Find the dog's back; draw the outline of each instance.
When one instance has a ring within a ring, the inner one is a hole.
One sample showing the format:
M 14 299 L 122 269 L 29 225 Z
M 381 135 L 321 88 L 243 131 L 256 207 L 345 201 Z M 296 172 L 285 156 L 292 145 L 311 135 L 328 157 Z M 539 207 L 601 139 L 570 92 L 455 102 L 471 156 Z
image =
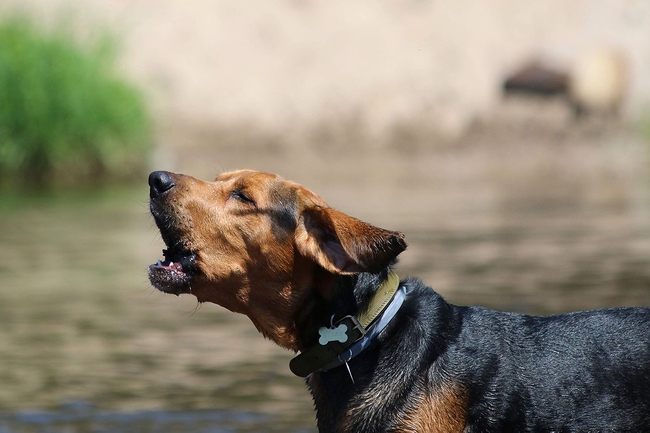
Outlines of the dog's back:
M 603 310 L 539 317 L 497 312 L 475 307 L 460 308 L 461 324 L 456 338 L 437 361 L 445 371 L 453 371 L 469 393 L 468 425 L 472 431 L 641 431 L 650 430 L 650 309 L 632 308 Z

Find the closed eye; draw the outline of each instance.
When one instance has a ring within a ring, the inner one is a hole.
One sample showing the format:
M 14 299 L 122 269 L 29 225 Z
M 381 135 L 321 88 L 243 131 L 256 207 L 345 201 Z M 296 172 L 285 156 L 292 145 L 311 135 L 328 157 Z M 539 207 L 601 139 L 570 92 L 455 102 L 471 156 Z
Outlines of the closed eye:
M 240 190 L 235 190 L 230 193 L 229 198 L 233 198 L 241 202 L 255 206 L 255 202 L 249 197 Z

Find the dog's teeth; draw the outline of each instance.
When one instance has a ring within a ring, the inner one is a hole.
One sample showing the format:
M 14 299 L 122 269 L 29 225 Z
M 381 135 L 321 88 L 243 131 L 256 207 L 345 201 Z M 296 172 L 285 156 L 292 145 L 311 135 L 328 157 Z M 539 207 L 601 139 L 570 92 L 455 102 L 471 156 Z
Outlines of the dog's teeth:
M 174 264 L 174 262 L 170 262 L 169 265 L 169 267 L 172 267 Z

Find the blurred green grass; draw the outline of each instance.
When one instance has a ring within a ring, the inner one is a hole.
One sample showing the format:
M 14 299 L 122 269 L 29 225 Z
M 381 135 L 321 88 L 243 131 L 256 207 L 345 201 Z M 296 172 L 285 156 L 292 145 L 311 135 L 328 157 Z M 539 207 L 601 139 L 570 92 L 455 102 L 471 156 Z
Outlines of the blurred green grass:
M 120 77 L 115 66 L 116 44 L 110 36 L 105 35 L 92 44 L 83 45 L 75 41 L 69 27 L 59 26 L 56 30 L 45 31 L 24 15 L 0 21 L 0 181 L 44 186 L 44 184 L 103 181 L 110 178 L 127 178 L 141 171 L 151 144 L 151 123 L 143 95 L 137 87 Z

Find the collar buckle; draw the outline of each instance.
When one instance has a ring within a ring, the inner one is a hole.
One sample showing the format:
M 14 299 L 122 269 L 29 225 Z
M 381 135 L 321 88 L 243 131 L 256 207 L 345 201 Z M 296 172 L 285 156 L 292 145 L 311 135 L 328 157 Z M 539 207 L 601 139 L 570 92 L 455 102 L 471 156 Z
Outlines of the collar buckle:
M 345 332 L 348 338 L 345 342 L 344 348 L 346 348 L 360 340 L 366 335 L 366 330 L 356 317 L 352 316 L 345 316 L 340 320 L 335 323 L 338 325 L 343 325 L 347 328 Z
M 347 328 L 347 333 L 349 337 L 348 343 L 353 343 L 358 341 L 365 336 L 367 331 L 360 323 L 357 318 L 351 315 L 347 315 L 338 321 L 337 324 L 344 324 Z

